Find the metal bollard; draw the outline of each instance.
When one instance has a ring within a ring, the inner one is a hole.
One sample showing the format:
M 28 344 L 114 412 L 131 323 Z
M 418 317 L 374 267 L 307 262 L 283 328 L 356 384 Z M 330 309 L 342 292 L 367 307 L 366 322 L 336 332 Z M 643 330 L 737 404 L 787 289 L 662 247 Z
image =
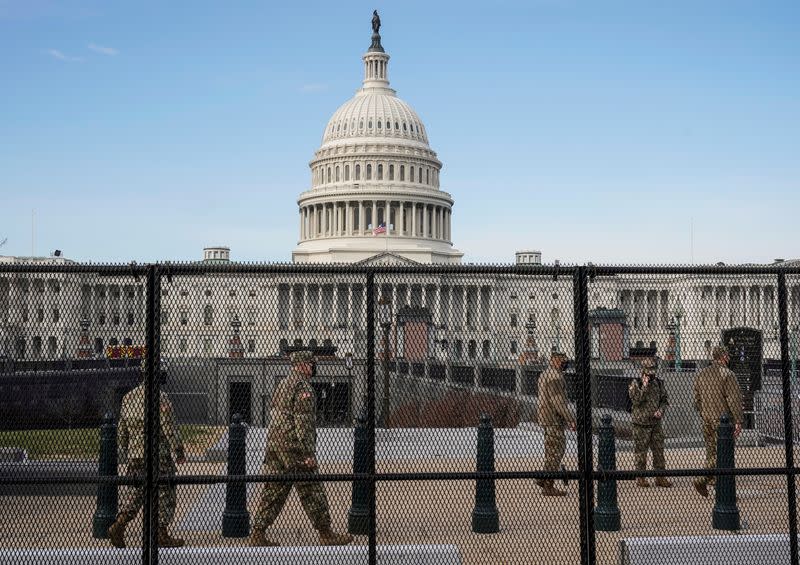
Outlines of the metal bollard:
M 354 481 L 352 485 L 351 506 L 348 512 L 348 522 L 347 531 L 354 535 L 369 535 L 369 485 L 367 481 Z M 368 442 L 367 418 L 366 409 L 362 408 L 356 419 L 356 426 L 354 430 L 353 461 L 353 473 L 367 473 L 369 469 L 369 464 L 367 460 Z
M 250 517 L 247 508 L 246 489 L 248 484 L 241 482 L 239 483 L 226 483 L 226 505 L 223 513 L 222 528 L 223 537 L 239 538 L 248 537 L 250 533 Z M 233 416 L 231 425 L 229 427 L 227 475 L 246 475 L 246 438 L 247 426 L 242 421 L 242 416 L 238 413 Z
M 611 479 L 598 481 L 597 505 L 594 511 L 594 528 L 599 531 L 619 531 L 621 527 L 621 519 L 617 496 L 617 480 Z M 611 471 L 616 469 L 616 458 L 615 433 L 610 415 L 604 415 L 601 419 L 601 425 L 599 429 L 599 441 L 598 456 L 599 470 Z
M 475 506 L 472 513 L 472 532 L 477 533 L 499 533 L 499 513 L 496 505 L 495 482 L 493 478 L 480 478 L 476 480 L 475 501 Z M 478 429 L 476 471 L 492 473 L 495 471 L 494 456 L 494 433 L 490 417 L 486 414 L 481 414 Z
M 116 519 L 118 508 L 118 485 L 110 483 L 98 483 L 97 490 L 97 506 L 93 517 L 92 534 L 95 539 L 105 539 L 109 537 L 107 531 Z M 98 476 L 103 477 L 112 477 L 118 475 L 117 428 L 114 422 L 113 416 L 110 412 L 105 414 L 100 430 L 100 443 Z
M 712 518 L 712 528 L 722 530 L 740 530 L 740 515 L 736 500 L 736 494 L 735 475 L 721 475 L 716 477 L 715 502 Z M 716 468 L 731 468 L 735 467 L 733 427 L 729 416 L 726 414 L 721 417 L 717 435 L 717 453 Z

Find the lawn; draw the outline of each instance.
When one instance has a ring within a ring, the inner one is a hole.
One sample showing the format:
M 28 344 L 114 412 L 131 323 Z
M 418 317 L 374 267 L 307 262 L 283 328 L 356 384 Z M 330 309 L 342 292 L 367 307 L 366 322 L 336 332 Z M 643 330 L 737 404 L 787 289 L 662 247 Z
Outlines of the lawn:
M 97 459 L 99 450 L 99 428 L 86 428 L 84 429 L 38 430 L 25 430 L 0 432 L 0 447 L 14 447 L 26 449 L 29 459 L 43 460 L 54 459 Z M 222 434 L 225 428 L 221 426 L 183 425 L 179 426 L 187 454 L 200 454 L 213 445 Z

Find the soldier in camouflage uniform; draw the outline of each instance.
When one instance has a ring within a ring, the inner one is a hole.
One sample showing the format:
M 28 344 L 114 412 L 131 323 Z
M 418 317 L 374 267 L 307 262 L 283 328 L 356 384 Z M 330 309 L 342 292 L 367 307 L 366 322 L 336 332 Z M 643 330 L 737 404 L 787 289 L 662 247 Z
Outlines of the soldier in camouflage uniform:
M 143 382 L 124 396 L 122 401 L 118 429 L 118 446 L 122 461 L 127 460 L 127 476 L 142 478 L 145 473 L 145 384 Z M 179 431 L 175 423 L 172 404 L 164 392 L 160 392 L 159 414 L 160 428 L 158 451 L 160 475 L 169 477 L 176 475 L 176 464 L 185 464 L 185 454 Z M 125 547 L 124 535 L 127 524 L 134 519 L 143 505 L 144 489 L 143 485 L 132 485 L 125 488 L 117 518 L 108 531 L 112 546 L 120 548 Z M 181 547 L 184 543 L 183 539 L 172 538 L 167 531 L 174 517 L 176 504 L 176 490 L 174 485 L 160 485 L 158 493 L 158 544 L 162 547 Z M 146 363 L 144 359 L 141 366 L 143 379 L 146 372 Z
M 291 354 L 292 370 L 277 386 L 272 397 L 265 462 L 268 474 L 284 474 L 305 473 L 312 475 L 317 473 L 316 448 L 316 398 L 310 379 L 313 373 L 313 354 L 307 351 L 299 351 Z M 331 529 L 331 520 L 326 494 L 322 483 L 314 481 L 294 483 L 303 508 L 319 535 L 321 545 L 346 545 L 353 541 L 352 535 L 335 533 Z M 252 534 L 250 540 L 250 546 L 277 546 L 277 543 L 265 537 L 265 531 L 275 520 L 284 506 L 293 484 L 289 482 L 273 482 L 265 484 L 254 516 Z
M 743 413 L 742 394 L 735 374 L 728 368 L 729 354 L 725 346 L 716 346 L 712 353 L 712 364 L 697 374 L 694 385 L 694 403 L 702 421 L 702 429 L 706 451 L 706 468 L 711 469 L 716 467 L 717 433 L 721 415 L 730 414 L 735 426 L 734 438 L 738 437 L 742 429 Z M 703 498 L 708 496 L 708 485 L 714 485 L 715 481 L 713 475 L 696 478 L 693 483 L 696 490 Z
M 558 471 L 565 452 L 566 443 L 564 427 L 569 426 L 571 430 L 575 430 L 576 426 L 575 419 L 567 405 L 563 370 L 566 364 L 566 357 L 564 353 L 554 351 L 551 355 L 550 366 L 540 376 L 538 382 L 538 399 L 537 418 L 539 425 L 543 428 L 545 440 L 544 444 L 545 454 L 544 471 Z M 553 479 L 537 480 L 537 484 L 542 488 L 543 496 L 565 496 L 566 492 L 555 487 Z
M 652 450 L 653 468 L 657 470 L 665 470 L 664 445 L 664 435 L 662 425 L 662 419 L 668 403 L 666 390 L 663 382 L 656 377 L 656 364 L 654 359 L 649 358 L 642 361 L 642 378 L 632 380 L 629 386 L 629 395 L 632 402 L 632 422 L 635 453 L 635 467 L 637 471 L 644 471 L 646 467 L 648 450 Z M 655 482 L 656 487 L 671 487 L 672 483 L 665 477 L 656 477 Z M 646 477 L 637 477 L 636 484 L 640 487 L 651 487 Z

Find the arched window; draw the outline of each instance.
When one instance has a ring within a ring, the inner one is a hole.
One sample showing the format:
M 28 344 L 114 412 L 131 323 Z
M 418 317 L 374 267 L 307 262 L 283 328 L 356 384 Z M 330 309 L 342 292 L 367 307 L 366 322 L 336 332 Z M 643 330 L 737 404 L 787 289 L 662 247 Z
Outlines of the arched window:
M 426 184 L 430 184 L 430 168 L 426 169 Z
M 54 336 L 50 336 L 47 341 L 48 347 L 48 356 L 52 358 L 53 357 L 55 357 L 57 349 L 57 342 L 55 337 Z
M 363 129 L 364 123 L 363 124 L 363 120 L 362 118 L 359 122 L 359 129 Z
M 204 325 L 208 326 L 212 325 L 213 321 L 213 307 L 208 303 L 204 308 L 203 319 Z
M 406 132 L 407 130 L 407 126 L 406 122 L 403 122 L 403 131 Z
M 405 179 L 405 169 L 404 165 L 401 165 L 399 171 L 399 179 L 400 181 L 404 181 Z
M 399 124 L 396 120 L 395 122 L 395 130 L 398 130 L 399 132 L 400 126 L 399 128 Z
M 387 131 L 391 129 L 391 123 L 388 119 L 386 122 L 386 127 Z
M 475 340 L 469 340 L 468 345 L 468 355 L 469 359 L 475 359 L 477 355 L 477 348 Z
M 329 184 L 332 180 L 332 172 L 330 167 L 328 167 L 327 170 L 327 181 Z
M 395 165 L 391 164 L 389 166 L 389 180 L 394 180 L 394 166 Z
M 361 169 L 360 164 L 356 164 L 355 167 L 355 180 L 360 180 L 361 174 Z
M 383 166 L 382 164 L 378 164 L 377 167 L 377 180 L 383 180 Z
M 454 357 L 457 359 L 461 359 L 463 356 L 463 344 L 461 340 L 457 340 L 455 341 L 454 352 Z
M 372 120 L 369 120 L 368 124 L 368 128 L 371 129 L 373 128 L 373 124 Z
M 491 349 L 489 340 L 484 340 L 482 346 L 482 357 L 487 360 L 490 356 L 490 349 Z
M 338 182 L 340 181 L 340 167 L 338 166 L 336 166 L 335 171 L 335 181 Z
M 382 123 L 379 119 L 377 122 L 377 127 L 378 129 L 382 129 Z
M 418 183 L 422 184 L 422 178 L 423 172 L 421 166 L 418 170 Z
M 344 179 L 345 181 L 349 181 L 350 179 L 350 170 L 349 165 L 345 165 L 344 170 Z
M 366 180 L 371 180 L 372 176 L 372 166 L 371 164 L 367 164 L 366 167 Z
M 412 166 L 410 166 L 409 171 L 409 181 L 412 182 L 414 181 L 414 167 Z

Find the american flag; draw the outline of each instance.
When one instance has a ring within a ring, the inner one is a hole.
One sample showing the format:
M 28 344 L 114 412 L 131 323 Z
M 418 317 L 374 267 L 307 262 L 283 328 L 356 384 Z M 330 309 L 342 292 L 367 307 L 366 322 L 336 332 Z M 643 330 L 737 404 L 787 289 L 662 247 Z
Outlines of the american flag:
M 378 235 L 382 233 L 386 233 L 386 227 L 385 222 L 381 222 L 377 227 L 373 229 L 373 234 L 374 236 Z

